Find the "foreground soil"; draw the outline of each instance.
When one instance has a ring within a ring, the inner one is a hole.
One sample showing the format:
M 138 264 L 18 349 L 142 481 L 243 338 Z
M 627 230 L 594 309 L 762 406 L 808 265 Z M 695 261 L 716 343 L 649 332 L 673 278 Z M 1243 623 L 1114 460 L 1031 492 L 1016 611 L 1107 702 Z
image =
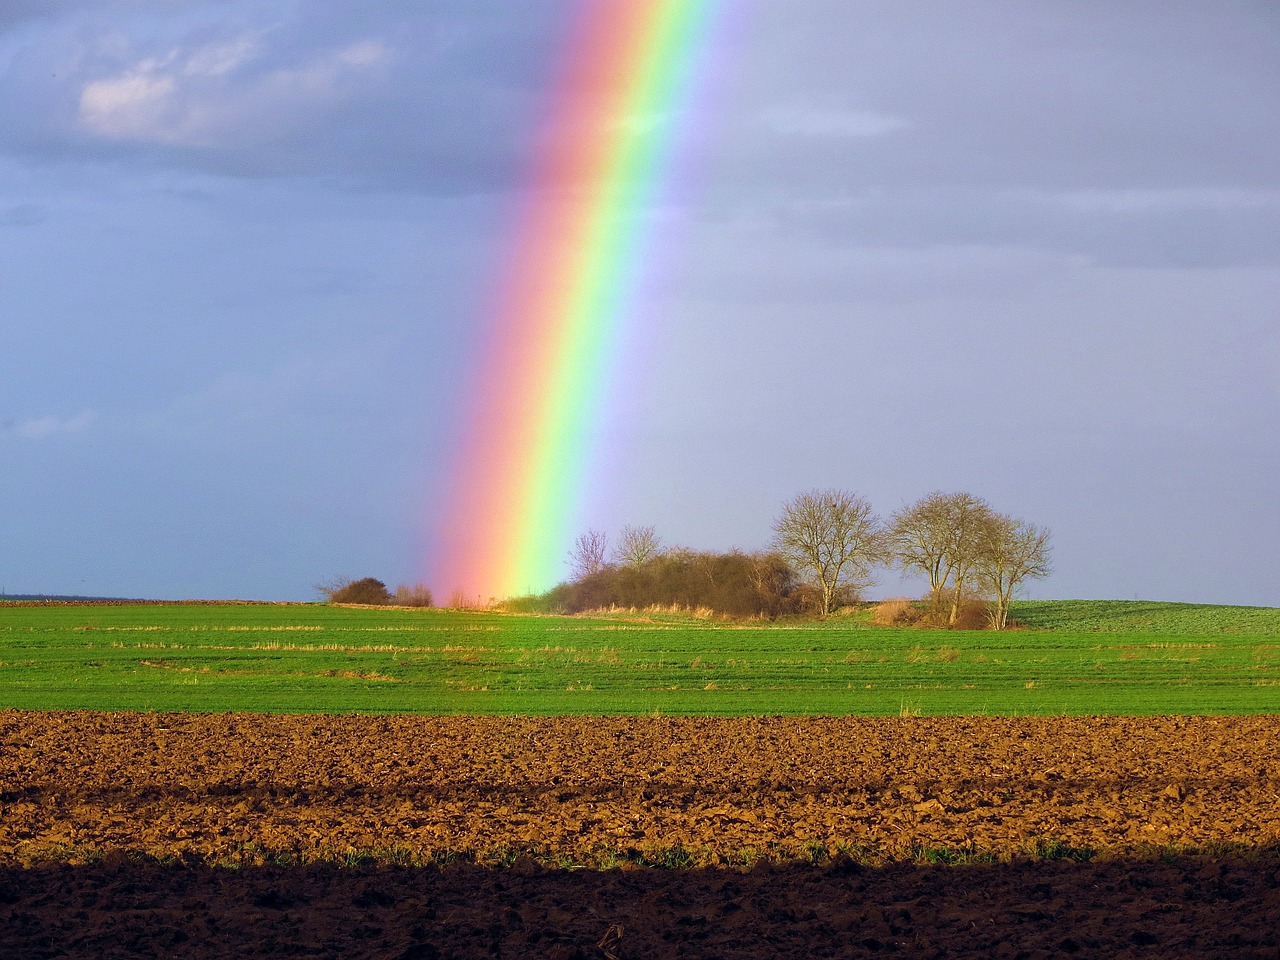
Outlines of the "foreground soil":
M 10 958 L 127 958 L 358 957 L 412 960 L 435 958 L 620 958 L 995 957 L 1223 957 L 1272 960 L 1280 954 L 1280 861 L 1254 859 L 1084 863 L 1064 861 L 965 866 L 768 864 L 751 869 L 552 871 L 535 868 L 344 868 L 333 865 L 228 869 L 109 860 L 86 866 L 40 866 L 0 880 L 0 955 Z
M 291 717 L 0 711 L 0 957 L 517 957 L 1048 956 L 1276 956 L 1280 945 L 1280 717 L 1124 718 L 642 718 Z

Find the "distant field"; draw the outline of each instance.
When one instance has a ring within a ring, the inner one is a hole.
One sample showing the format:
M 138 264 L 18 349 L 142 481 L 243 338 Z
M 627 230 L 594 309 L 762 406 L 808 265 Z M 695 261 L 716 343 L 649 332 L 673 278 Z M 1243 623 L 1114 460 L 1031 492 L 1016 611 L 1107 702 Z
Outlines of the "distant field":
M 1202 634 L 1228 634 L 1280 638 L 1280 608 L 1206 605 L 1202 604 L 1113 600 L 1055 600 L 1051 601 L 1023 601 L 1015 605 L 1016 619 L 1030 628 L 1098 632 L 1130 632 L 1177 635 Z
M 1014 615 L 1030 629 L 1002 633 L 872 628 L 864 614 L 825 622 L 727 623 L 628 614 L 571 618 L 424 610 L 330 608 L 322 605 L 184 605 L 0 606 L 0 707 L 309 713 L 756 715 L 760 714 L 1239 714 L 1280 712 L 1280 609 L 1114 601 L 1042 601 L 1019 604 Z

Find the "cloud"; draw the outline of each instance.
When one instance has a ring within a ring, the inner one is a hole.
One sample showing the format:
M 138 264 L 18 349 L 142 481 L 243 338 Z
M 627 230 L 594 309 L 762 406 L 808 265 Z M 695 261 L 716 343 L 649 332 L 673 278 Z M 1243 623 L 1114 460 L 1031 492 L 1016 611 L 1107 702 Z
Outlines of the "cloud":
M 172 436 L 194 437 L 231 436 L 239 442 L 253 437 L 312 436 L 334 429 L 334 425 L 366 414 L 385 348 L 375 343 L 360 350 L 304 356 L 257 370 L 232 369 L 140 418 L 139 423 L 143 431 Z
M 0 31 L 5 31 L 30 22 L 56 17 L 80 5 L 83 0 L 5 0 L 0 6 Z
M 877 137 L 910 127 L 911 123 L 904 118 L 874 111 L 825 108 L 802 104 L 767 108 L 760 115 L 765 126 L 777 133 L 818 138 L 848 139 Z
M 158 169 L 257 179 L 322 178 L 330 185 L 455 197 L 504 195 L 522 183 L 542 124 L 548 80 L 559 61 L 566 23 L 578 7 L 563 0 L 514 7 L 504 0 L 470 0 L 465 4 L 351 4 L 345 0 L 196 0 L 178 5 L 168 0 L 82 0 L 22 16 L 21 23 L 0 17 L 0 154 L 38 171 L 69 164 L 152 174 Z
M 381 41 L 367 39 L 322 52 L 299 63 L 261 70 L 262 44 L 261 34 L 246 34 L 233 39 L 189 48 L 176 47 L 161 57 L 144 58 L 115 73 L 85 82 L 79 97 L 78 116 L 82 128 L 93 135 L 114 140 L 198 148 L 223 147 L 238 140 L 265 141 L 284 139 L 312 114 L 357 95 L 376 69 L 392 60 L 392 50 Z
M 919 188 L 845 185 L 832 185 L 825 190 L 792 188 L 784 182 L 771 193 L 726 203 L 728 213 L 711 222 L 755 223 L 758 230 L 775 231 L 789 242 L 821 242 L 839 251 L 855 247 L 886 248 L 903 251 L 961 247 L 1015 248 L 1084 258 L 1102 265 L 1164 268 L 1243 266 L 1280 263 L 1280 190 L 1209 187 L 1076 190 L 979 187 L 945 184 Z
M 72 417 L 61 417 L 53 415 L 13 422 L 10 427 L 11 432 L 25 439 L 38 440 L 61 434 L 72 434 L 86 431 L 97 419 L 97 412 L 90 410 L 86 410 Z
M 172 77 L 150 74 L 150 64 L 143 63 L 133 72 L 118 77 L 96 81 L 86 87 L 80 98 L 80 116 L 83 123 L 94 132 L 113 138 L 157 139 L 163 141 L 172 141 L 166 129 L 172 126 L 173 100 L 177 85 Z
M 1264 210 L 1280 211 L 1280 189 L 1255 189 L 1224 187 L 1191 187 L 1183 188 L 1071 191 L 1044 195 L 1044 202 L 1079 212 L 1133 213 L 1215 210 L 1230 211 Z

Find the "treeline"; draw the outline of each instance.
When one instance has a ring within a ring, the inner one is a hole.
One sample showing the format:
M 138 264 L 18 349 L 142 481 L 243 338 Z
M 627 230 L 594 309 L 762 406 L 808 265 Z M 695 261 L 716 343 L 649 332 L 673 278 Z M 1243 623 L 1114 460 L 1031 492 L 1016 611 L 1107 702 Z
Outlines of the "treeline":
M 702 608 L 732 617 L 775 617 L 803 612 L 812 601 L 809 589 L 801 583 L 798 573 L 778 554 L 732 552 L 718 553 L 677 548 L 663 551 L 639 561 L 601 563 L 588 570 L 580 570 L 574 578 L 539 598 L 544 609 L 566 612 L 576 612 L 613 607 L 658 607 Z
M 899 605 L 903 618 L 938 626 L 970 626 L 974 607 L 980 605 L 995 630 L 1008 626 L 1010 606 L 1025 582 L 1050 573 L 1050 531 L 999 512 L 974 494 L 933 492 L 882 521 L 865 498 L 843 490 L 813 490 L 787 501 L 773 523 L 774 536 L 767 551 L 718 553 L 664 547 L 652 527 L 625 527 L 612 553 L 605 534 L 591 530 L 578 538 L 571 554 L 573 577 L 541 597 L 525 599 L 524 606 L 569 613 L 612 607 L 674 606 L 700 608 L 735 617 L 771 617 L 803 613 L 823 615 L 859 601 L 884 568 L 924 576 L 930 586 L 923 609 Z
M 923 576 L 929 587 L 923 604 L 900 600 L 881 605 L 876 617 L 879 622 L 972 628 L 983 616 L 995 630 L 1007 627 L 1011 605 L 1024 583 L 1050 573 L 1050 531 L 994 510 L 985 500 L 970 493 L 932 492 L 883 521 L 865 498 L 844 490 L 807 491 L 784 503 L 772 526 L 774 536 L 766 549 L 749 553 L 736 550 L 724 553 L 665 547 L 652 526 L 626 526 L 611 551 L 608 536 L 594 529 L 578 537 L 570 554 L 572 577 L 544 594 L 504 601 L 506 609 L 558 613 L 577 613 L 608 608 L 685 608 L 736 617 L 776 617 L 804 614 L 825 616 L 844 606 L 858 603 L 885 568 Z M 373 605 L 432 606 L 431 592 L 425 585 L 399 586 L 393 595 L 380 580 L 365 578 L 316 585 L 329 602 Z

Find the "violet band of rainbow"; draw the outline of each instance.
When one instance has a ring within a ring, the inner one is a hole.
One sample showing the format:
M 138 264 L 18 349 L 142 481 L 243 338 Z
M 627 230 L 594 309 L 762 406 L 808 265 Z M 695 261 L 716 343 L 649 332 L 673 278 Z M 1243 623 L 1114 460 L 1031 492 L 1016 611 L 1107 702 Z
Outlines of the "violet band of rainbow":
M 602 409 L 645 239 L 646 209 L 661 183 L 678 131 L 679 107 L 694 77 L 696 57 L 708 30 L 713 0 L 585 0 L 566 46 L 565 69 L 555 91 L 547 127 L 516 221 L 506 271 L 499 284 L 467 415 L 434 548 L 426 559 L 427 580 L 441 600 L 458 597 L 481 602 L 545 590 L 561 579 L 592 454 L 589 440 L 607 412 Z

